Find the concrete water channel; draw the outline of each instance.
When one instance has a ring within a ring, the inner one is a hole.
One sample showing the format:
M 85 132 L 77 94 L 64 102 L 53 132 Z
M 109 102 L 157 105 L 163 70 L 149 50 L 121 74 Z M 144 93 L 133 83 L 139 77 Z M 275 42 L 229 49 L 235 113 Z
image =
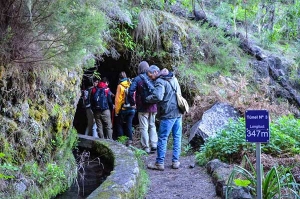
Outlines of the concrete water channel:
M 78 134 L 79 140 L 78 148 L 80 149 L 80 156 L 85 156 L 84 152 L 88 153 L 90 162 L 89 166 L 85 168 L 84 182 L 80 181 L 80 168 L 79 173 L 78 183 L 76 184 L 63 194 L 57 197 L 57 199 L 65 199 L 74 198 L 81 199 L 85 198 L 90 199 L 110 199 L 135 198 L 135 197 L 140 176 L 140 171 L 137 160 L 132 150 L 122 144 L 112 140 L 101 139 Z M 78 184 L 80 189 L 78 194 Z M 85 194 L 82 194 L 83 189 Z M 82 185 L 86 185 L 83 188 Z

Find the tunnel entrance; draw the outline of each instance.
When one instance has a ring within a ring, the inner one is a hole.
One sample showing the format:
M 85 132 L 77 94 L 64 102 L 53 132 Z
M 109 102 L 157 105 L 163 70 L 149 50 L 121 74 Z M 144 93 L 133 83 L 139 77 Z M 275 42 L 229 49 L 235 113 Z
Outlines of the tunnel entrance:
M 131 57 L 130 56 L 121 56 L 116 60 L 111 57 L 105 56 L 103 57 L 102 61 L 98 60 L 96 62 L 96 66 L 85 71 L 82 79 L 81 90 L 85 90 L 93 85 L 93 74 L 96 70 L 100 75 L 101 78 L 106 77 L 109 81 L 109 88 L 115 95 L 118 83 L 118 76 L 121 71 L 125 71 L 128 77 L 133 79 L 136 75 L 136 69 L 131 69 L 130 64 Z M 74 119 L 73 124 L 79 134 L 84 134 L 87 126 L 87 120 L 85 107 L 83 105 L 81 98 L 78 103 Z M 135 116 L 133 124 L 137 124 L 137 117 Z M 116 134 L 114 128 L 114 135 Z M 114 97 L 113 100 L 114 103 Z

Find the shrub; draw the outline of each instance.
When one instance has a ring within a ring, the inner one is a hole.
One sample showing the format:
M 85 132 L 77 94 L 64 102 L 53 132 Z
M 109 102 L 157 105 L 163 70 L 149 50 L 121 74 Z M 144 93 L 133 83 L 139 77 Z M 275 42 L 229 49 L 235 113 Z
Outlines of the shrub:
M 245 121 L 242 117 L 239 121 L 232 121 L 222 130 L 218 132 L 215 137 L 210 137 L 206 140 L 204 145 L 201 147 L 200 152 L 196 152 L 196 159 L 199 164 L 203 165 L 212 159 L 216 158 L 226 162 L 239 162 L 244 154 L 248 154 L 255 151 L 255 147 L 253 143 L 247 143 L 245 137 Z M 288 154 L 289 156 L 293 156 L 300 153 L 299 135 L 300 121 L 292 116 L 283 116 L 275 121 L 270 123 L 270 142 L 262 145 L 262 152 L 268 154 L 278 156 L 282 154 Z
M 282 166 L 277 167 L 275 166 L 265 173 L 262 171 L 262 199 L 285 198 L 299 198 L 299 191 L 300 185 L 295 180 L 289 168 L 286 168 Z M 255 169 L 246 155 L 244 158 L 244 163 L 243 163 L 245 167 L 250 168 L 248 170 L 240 166 L 235 166 L 229 177 L 228 182 L 226 189 L 226 199 L 229 196 L 234 186 L 243 186 L 249 188 L 252 194 L 253 195 L 257 195 L 256 191 L 257 185 L 257 174 Z
M 5 62 L 12 61 L 19 63 L 34 63 L 42 61 L 51 61 L 57 65 L 67 67 L 74 66 L 86 56 L 94 53 L 104 45 L 100 37 L 101 33 L 105 28 L 106 22 L 104 16 L 100 11 L 96 11 L 93 5 L 94 2 L 86 1 L 60 1 L 36 1 L 33 6 L 32 1 L 9 0 L 5 5 L 0 7 L 0 11 L 6 13 L 4 23 L 1 27 L 1 32 L 4 40 L 0 42 L 1 52 L 0 60 Z M 13 51 L 18 53 L 8 54 Z

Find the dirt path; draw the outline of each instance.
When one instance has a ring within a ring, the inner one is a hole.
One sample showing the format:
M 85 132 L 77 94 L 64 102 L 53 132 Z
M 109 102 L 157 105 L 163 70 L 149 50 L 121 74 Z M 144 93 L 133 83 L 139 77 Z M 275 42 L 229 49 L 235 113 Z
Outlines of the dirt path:
M 193 156 L 188 156 L 180 158 L 181 165 L 179 169 L 171 169 L 171 163 L 172 153 L 169 149 L 166 156 L 165 165 L 165 171 L 160 171 L 147 169 L 150 179 L 150 188 L 145 198 L 146 199 L 184 199 L 220 199 L 220 197 L 216 196 L 215 187 L 212 182 L 211 177 L 207 174 L 206 169 L 197 165 L 193 168 L 189 167 L 194 161 Z M 156 154 L 150 154 L 145 160 L 146 165 L 150 162 L 155 162 Z

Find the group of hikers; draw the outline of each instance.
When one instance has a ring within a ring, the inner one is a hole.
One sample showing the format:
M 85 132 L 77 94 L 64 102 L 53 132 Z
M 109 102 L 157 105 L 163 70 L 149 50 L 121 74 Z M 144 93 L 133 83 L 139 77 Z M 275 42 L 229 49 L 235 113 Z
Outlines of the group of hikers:
M 178 106 L 176 92 L 181 94 L 181 90 L 178 81 L 173 72 L 169 71 L 165 68 L 161 70 L 155 65 L 150 65 L 145 61 L 141 61 L 138 66 L 138 75 L 131 81 L 123 70 L 119 75 L 119 80 L 115 96 L 110 90 L 108 79 L 104 77 L 100 79 L 94 79 L 93 86 L 83 92 L 83 100 L 87 115 L 88 123 L 85 134 L 107 139 L 113 139 L 113 123 L 117 132 L 117 137 L 124 136 L 129 137 L 126 143 L 127 147 L 133 144 L 133 131 L 132 124 L 136 111 L 138 117 L 141 146 L 143 150 L 148 153 L 153 153 L 157 152 L 156 162 L 147 165 L 148 169 L 164 170 L 164 161 L 167 148 L 167 143 L 169 135 L 172 131 L 173 144 L 172 168 L 178 169 L 180 165 L 179 161 L 181 149 L 182 127 L 182 113 Z M 157 115 L 159 119 L 159 128 L 157 133 L 155 121 Z

